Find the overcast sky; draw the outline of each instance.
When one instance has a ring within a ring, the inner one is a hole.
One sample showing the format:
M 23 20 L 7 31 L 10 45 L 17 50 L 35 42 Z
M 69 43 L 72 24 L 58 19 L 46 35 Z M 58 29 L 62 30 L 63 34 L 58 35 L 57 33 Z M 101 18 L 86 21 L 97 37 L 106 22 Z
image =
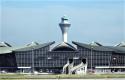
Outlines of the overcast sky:
M 37 41 L 38 42 L 43 43 L 51 41 L 61 42 L 62 41 L 62 37 L 60 28 L 58 25 L 61 20 L 62 15 L 67 15 L 71 24 L 71 26 L 68 32 L 68 40 L 71 44 L 71 41 L 76 41 L 84 43 L 89 43 L 93 41 L 99 42 L 100 43 L 104 45 L 114 45 L 121 42 L 121 41 L 125 41 L 125 12 L 124 14 L 125 8 L 125 4 L 124 0 L 2 0 L 1 4 L 0 5 L 0 33 L 0 41 L 4 41 L 10 43 L 10 44 L 15 46 L 24 45 L 29 43 L 33 41 Z

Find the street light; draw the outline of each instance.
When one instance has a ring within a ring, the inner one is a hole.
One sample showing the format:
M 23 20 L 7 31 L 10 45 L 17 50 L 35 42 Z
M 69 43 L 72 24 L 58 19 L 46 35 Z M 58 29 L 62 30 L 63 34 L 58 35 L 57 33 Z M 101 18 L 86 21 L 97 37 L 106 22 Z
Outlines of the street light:
M 117 66 L 116 57 L 114 57 L 113 60 L 115 65 Z
M 32 72 L 34 75 L 34 48 L 32 48 Z
M 93 50 L 93 46 L 91 46 L 91 72 L 92 70 L 92 58 Z
M 115 65 L 113 66 L 117 66 L 116 58 L 117 59 L 116 57 L 113 58 L 114 64 Z M 114 68 L 114 72 L 116 70 L 115 67 Z

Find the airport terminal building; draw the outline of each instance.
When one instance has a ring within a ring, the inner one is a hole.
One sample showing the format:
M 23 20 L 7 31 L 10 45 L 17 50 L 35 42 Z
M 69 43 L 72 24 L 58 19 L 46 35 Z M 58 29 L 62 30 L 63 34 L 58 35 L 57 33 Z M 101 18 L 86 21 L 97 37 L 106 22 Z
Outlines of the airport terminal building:
M 50 42 L 41 44 L 36 42 L 33 42 L 23 47 L 16 48 L 5 42 L 1 42 L 0 45 L 0 71 L 13 72 L 27 72 L 25 73 L 34 72 L 36 71 L 40 73 L 46 72 L 44 73 L 55 73 L 74 74 L 84 74 L 87 72 L 95 72 L 93 73 L 99 72 L 103 72 L 107 73 L 112 72 L 125 72 L 125 43 L 123 42 L 116 46 L 104 46 L 100 44 L 97 42 L 93 42 L 89 44 L 85 44 L 81 42 L 72 41 L 72 45 L 67 42 L 67 33 L 69 26 L 70 28 L 70 23 L 68 22 L 68 18 L 66 18 L 65 16 L 61 18 L 61 22 L 59 24 L 60 27 L 62 32 L 62 39 L 63 39 L 61 43 L 52 47 L 55 43 L 55 41 Z

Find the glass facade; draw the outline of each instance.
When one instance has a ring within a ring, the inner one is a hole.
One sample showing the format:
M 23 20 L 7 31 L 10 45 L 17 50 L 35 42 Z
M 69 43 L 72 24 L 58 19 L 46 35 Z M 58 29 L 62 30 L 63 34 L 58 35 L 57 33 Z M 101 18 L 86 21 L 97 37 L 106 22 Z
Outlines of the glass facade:
M 81 56 L 85 56 L 87 58 L 88 64 L 88 68 L 95 68 L 95 66 L 109 66 L 110 64 L 112 52 L 108 51 L 96 51 L 92 49 L 88 49 L 83 47 L 77 46 L 77 50 L 78 48 L 79 53 Z
M 88 65 L 88 69 L 93 69 L 97 66 L 125 66 L 125 55 L 116 53 L 109 51 L 97 51 L 92 49 L 92 48 L 90 49 L 77 45 L 77 50 L 75 51 L 58 51 L 60 50 L 48 51 L 50 50 L 49 46 L 44 47 L 39 49 L 33 49 L 29 51 L 19 51 L 15 52 L 17 65 L 19 67 L 33 67 L 33 62 L 34 64 L 34 68 L 39 71 L 40 70 L 42 69 L 47 70 L 52 69 L 50 70 L 55 69 L 60 69 L 60 71 L 65 64 L 66 64 L 69 59 L 73 59 L 74 65 L 78 65 L 83 60 L 81 59 L 86 59 Z M 32 57 L 33 59 L 35 61 L 32 61 Z
M 92 48 L 88 48 L 77 45 L 77 49 L 75 51 L 73 48 L 71 49 L 68 47 L 63 49 L 62 49 L 63 47 L 55 49 L 50 51 L 50 45 L 48 45 L 43 47 L 37 48 L 33 48 L 29 50 L 21 50 L 11 52 L 13 53 L 4 54 L 0 54 L 0 69 L 4 69 L 1 67 L 14 67 L 15 70 L 20 67 L 24 68 L 29 67 L 33 68 L 38 71 L 51 71 L 60 72 L 63 68 L 64 65 L 67 64 L 68 61 L 72 59 L 74 64 L 74 66 L 79 64 L 84 60 L 82 59 L 86 60 L 88 70 L 89 69 L 93 69 L 97 66 L 125 66 L 125 53 L 117 53 L 113 51 L 110 51 L 96 50 Z M 65 49 L 66 48 L 66 51 L 65 50 Z
M 109 51 L 96 51 L 92 49 L 88 49 L 83 47 L 77 46 L 77 47 L 79 51 L 81 56 L 85 56 L 87 58 L 88 64 L 88 68 L 91 68 L 91 64 L 93 68 L 96 66 L 125 66 L 125 53 L 117 53 Z M 92 65 L 91 63 L 92 60 Z
M 33 63 L 34 63 L 34 67 L 42 67 L 42 66 L 44 63 L 43 64 L 45 56 L 49 50 L 49 46 L 46 46 L 48 47 L 44 47 L 39 49 L 34 49 L 27 51 L 15 51 L 17 66 L 20 67 L 33 67 Z

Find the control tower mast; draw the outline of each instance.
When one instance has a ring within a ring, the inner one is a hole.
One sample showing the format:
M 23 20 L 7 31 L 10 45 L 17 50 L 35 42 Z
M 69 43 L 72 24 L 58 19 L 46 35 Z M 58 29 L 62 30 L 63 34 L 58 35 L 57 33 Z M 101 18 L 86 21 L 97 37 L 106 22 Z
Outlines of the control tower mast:
M 61 22 L 59 24 L 60 27 L 62 32 L 62 38 L 63 42 L 66 42 L 67 44 L 67 33 L 69 28 L 71 24 L 69 22 L 67 17 L 65 16 L 64 15 L 61 19 Z

